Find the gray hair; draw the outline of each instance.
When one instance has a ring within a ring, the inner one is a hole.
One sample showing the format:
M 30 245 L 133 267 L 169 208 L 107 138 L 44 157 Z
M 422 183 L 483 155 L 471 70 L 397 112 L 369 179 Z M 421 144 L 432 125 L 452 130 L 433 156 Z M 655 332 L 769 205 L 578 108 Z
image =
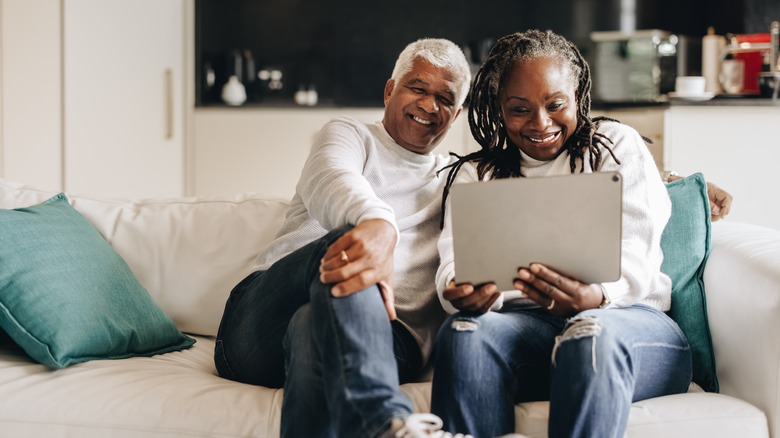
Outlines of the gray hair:
M 460 82 L 460 89 L 456 91 L 457 106 L 462 106 L 467 96 L 471 81 L 471 73 L 469 64 L 461 48 L 450 40 L 438 38 L 424 38 L 411 43 L 400 53 L 394 67 L 391 78 L 398 85 L 404 75 L 411 71 L 415 60 L 421 58 L 435 66 L 449 71 L 456 76 Z

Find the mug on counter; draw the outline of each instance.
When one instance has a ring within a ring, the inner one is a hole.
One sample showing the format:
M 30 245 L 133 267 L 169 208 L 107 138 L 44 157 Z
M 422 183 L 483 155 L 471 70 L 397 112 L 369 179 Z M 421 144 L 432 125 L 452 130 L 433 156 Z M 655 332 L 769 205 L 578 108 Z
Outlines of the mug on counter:
M 723 91 L 728 94 L 738 94 L 742 92 L 744 88 L 744 76 L 745 72 L 744 61 L 740 59 L 727 59 L 722 62 L 719 78 Z
M 675 80 L 675 93 L 679 96 L 698 96 L 704 94 L 705 92 L 706 79 L 702 76 L 678 76 Z

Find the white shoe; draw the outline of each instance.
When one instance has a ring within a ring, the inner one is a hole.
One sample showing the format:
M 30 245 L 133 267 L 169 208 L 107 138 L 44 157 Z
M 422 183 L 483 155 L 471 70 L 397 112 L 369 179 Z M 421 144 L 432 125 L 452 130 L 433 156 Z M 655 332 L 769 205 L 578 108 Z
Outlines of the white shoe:
M 440 430 L 443 424 L 442 420 L 435 414 L 412 414 L 406 418 L 403 426 L 398 430 L 394 432 L 393 436 L 397 438 L 474 438 L 470 435 L 459 434 L 453 434 Z

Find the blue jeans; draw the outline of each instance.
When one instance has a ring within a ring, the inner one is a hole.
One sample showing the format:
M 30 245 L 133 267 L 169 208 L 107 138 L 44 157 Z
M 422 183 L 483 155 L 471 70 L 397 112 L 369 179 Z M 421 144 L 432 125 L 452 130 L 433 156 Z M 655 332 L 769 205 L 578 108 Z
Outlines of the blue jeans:
M 407 379 L 421 371 L 421 354 L 413 336 L 399 323 L 390 323 L 377 285 L 343 298 L 332 298 L 329 286 L 319 281 L 319 263 L 327 248 L 349 229 L 344 226 L 282 258 L 267 270 L 253 273 L 235 287 L 227 302 L 216 341 L 215 362 L 219 375 L 232 380 L 270 387 L 284 387 L 281 437 L 368 437 L 380 435 L 394 417 L 404 418 L 412 412 L 411 402 L 399 389 L 399 379 Z
M 548 430 L 549 437 L 622 437 L 626 427 L 631 403 L 648 398 L 686 392 L 691 380 L 691 355 L 687 340 L 677 325 L 663 312 L 644 305 L 635 305 L 628 308 L 585 311 L 567 321 L 551 315 L 544 309 L 508 309 L 477 316 L 463 313 L 452 315 L 441 328 L 435 345 L 432 411 L 443 418 L 446 430 L 472 434 L 476 438 L 493 437 L 515 432 L 514 404 L 519 402 L 550 399 Z

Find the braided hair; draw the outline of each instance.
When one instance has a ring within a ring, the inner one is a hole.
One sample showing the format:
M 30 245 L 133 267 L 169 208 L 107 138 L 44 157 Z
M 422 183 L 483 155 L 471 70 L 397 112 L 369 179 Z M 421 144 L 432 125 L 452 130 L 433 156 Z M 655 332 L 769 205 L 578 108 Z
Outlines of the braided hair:
M 574 132 L 563 146 L 569 155 L 571 172 L 575 172 L 578 159 L 582 161 L 580 172 L 584 172 L 586 152 L 591 169 L 599 169 L 603 160 L 601 147 L 607 150 L 612 158 L 620 165 L 610 146 L 614 143 L 607 137 L 596 131 L 600 122 L 605 120 L 616 121 L 605 117 L 590 118 L 591 94 L 591 78 L 589 65 L 574 44 L 565 38 L 551 31 L 528 30 L 524 32 L 511 34 L 500 38 L 492 48 L 474 79 L 468 114 L 469 127 L 473 136 L 482 149 L 461 157 L 453 153 L 458 159 L 440 171 L 450 168 L 442 199 L 442 227 L 444 222 L 444 210 L 450 187 L 462 165 L 468 162 L 477 162 L 477 172 L 480 180 L 489 174 L 491 179 L 498 179 L 524 176 L 521 171 L 521 155 L 519 149 L 508 137 L 501 118 L 500 89 L 505 76 L 517 61 L 524 61 L 547 57 L 559 58 L 569 65 L 572 78 L 577 84 L 577 123 Z

